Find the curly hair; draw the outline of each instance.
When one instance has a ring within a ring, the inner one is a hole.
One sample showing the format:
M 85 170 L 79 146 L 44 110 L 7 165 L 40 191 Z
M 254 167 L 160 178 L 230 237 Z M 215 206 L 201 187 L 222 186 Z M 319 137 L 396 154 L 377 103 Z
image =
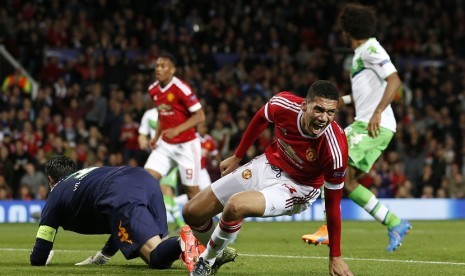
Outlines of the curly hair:
M 374 9 L 370 7 L 352 3 L 345 6 L 341 13 L 340 18 L 340 23 L 343 30 L 347 33 L 354 39 L 367 39 L 371 37 L 375 34 L 376 28 L 376 17 Z
M 326 99 L 335 100 L 339 100 L 338 90 L 333 82 L 325 80 L 318 80 L 312 84 L 308 90 L 306 98 L 307 101 L 312 101 L 317 97 L 321 97 Z

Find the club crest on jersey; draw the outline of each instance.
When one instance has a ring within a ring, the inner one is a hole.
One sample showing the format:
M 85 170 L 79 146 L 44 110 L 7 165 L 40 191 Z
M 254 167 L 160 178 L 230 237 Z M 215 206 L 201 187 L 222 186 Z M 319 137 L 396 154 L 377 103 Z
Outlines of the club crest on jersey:
M 247 180 L 248 178 L 249 180 L 252 176 L 252 173 L 250 169 L 245 169 L 242 173 L 242 177 Z
M 311 148 L 308 148 L 306 151 L 306 156 L 307 160 L 311 162 L 316 160 L 317 158 L 317 154 L 315 150 Z
M 172 102 L 173 101 L 175 97 L 173 93 L 168 93 L 166 97 L 166 98 L 168 102 Z

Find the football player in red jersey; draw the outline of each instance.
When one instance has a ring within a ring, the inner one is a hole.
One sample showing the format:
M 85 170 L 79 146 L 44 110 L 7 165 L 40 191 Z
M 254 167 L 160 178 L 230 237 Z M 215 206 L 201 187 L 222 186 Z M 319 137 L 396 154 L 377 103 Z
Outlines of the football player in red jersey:
M 197 131 L 196 136 L 200 139 L 201 147 L 201 169 L 198 183 L 200 190 L 202 190 L 211 185 L 211 178 L 208 170 L 207 169 L 207 163 L 212 161 L 212 166 L 217 166 L 221 162 L 221 158 L 214 139 L 208 134 L 208 125 L 204 122 L 197 125 Z M 186 194 L 183 194 L 176 197 L 175 200 L 177 204 L 183 205 L 187 203 L 188 199 Z
M 148 91 L 159 113 L 159 122 L 157 126 L 156 135 L 150 142 L 153 149 L 144 167 L 158 180 L 167 175 L 171 168 L 177 165 L 179 169 L 180 177 L 183 188 L 189 199 L 199 192 L 198 181 L 201 165 L 201 153 L 200 142 L 195 133 L 195 127 L 205 120 L 205 115 L 201 105 L 191 88 L 188 84 L 175 76 L 176 68 L 175 59 L 171 54 L 164 53 L 159 56 L 156 62 L 156 81 L 150 85 Z M 169 193 L 173 194 L 172 189 L 162 186 L 162 190 L 164 194 Z
M 348 160 L 348 146 L 346 137 L 341 127 L 333 121 L 336 114 L 339 99 L 338 92 L 334 84 L 328 81 L 317 81 L 309 89 L 305 99 L 286 92 L 281 92 L 269 100 L 255 115 L 248 126 L 234 155 L 221 162 L 220 167 L 223 177 L 202 191 L 185 205 L 183 212 L 185 220 L 201 243 L 207 245 L 206 250 L 201 254 L 191 275 L 206 275 L 216 272 L 220 265 L 228 261 L 224 256 L 226 245 L 238 235 L 244 217 L 270 217 L 297 214 L 307 209 L 320 194 L 320 187 L 324 186 L 326 197 L 326 206 L 329 235 L 331 240 L 329 256 L 329 274 L 347 276 L 353 275 L 348 266 L 342 258 L 340 245 L 341 233 L 341 216 L 340 205 Z M 275 123 L 276 140 L 267 147 L 265 153 L 239 168 L 241 159 L 252 144 L 269 123 Z M 212 217 L 221 212 L 222 216 L 216 228 L 213 227 Z

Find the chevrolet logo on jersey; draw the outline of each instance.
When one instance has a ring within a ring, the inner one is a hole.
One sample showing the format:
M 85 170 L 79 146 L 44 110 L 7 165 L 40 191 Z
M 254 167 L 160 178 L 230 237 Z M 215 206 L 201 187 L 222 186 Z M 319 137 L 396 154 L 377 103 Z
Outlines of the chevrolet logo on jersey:
M 159 109 L 157 110 L 164 111 L 171 111 L 172 109 L 173 108 L 169 105 L 162 103 L 164 104 L 160 104 L 157 108 Z
M 278 139 L 278 142 L 281 147 L 288 156 L 295 160 L 300 164 L 304 163 L 304 161 L 298 157 L 296 153 L 289 144 L 280 139 Z

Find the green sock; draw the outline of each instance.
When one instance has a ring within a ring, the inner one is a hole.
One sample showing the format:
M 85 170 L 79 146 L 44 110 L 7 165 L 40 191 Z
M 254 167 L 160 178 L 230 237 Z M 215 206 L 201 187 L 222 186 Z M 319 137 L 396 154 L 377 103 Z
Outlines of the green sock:
M 180 228 L 186 225 L 182 217 L 179 207 L 172 196 L 164 195 L 163 196 L 165 206 L 168 212 L 171 214 L 175 221 L 176 225 Z
M 376 219 L 386 226 L 390 229 L 396 225 L 400 224 L 401 220 L 394 214 L 390 211 L 382 204 L 378 200 L 373 193 L 362 185 L 359 184 L 356 189 L 349 194 L 349 198 L 362 207 Z

